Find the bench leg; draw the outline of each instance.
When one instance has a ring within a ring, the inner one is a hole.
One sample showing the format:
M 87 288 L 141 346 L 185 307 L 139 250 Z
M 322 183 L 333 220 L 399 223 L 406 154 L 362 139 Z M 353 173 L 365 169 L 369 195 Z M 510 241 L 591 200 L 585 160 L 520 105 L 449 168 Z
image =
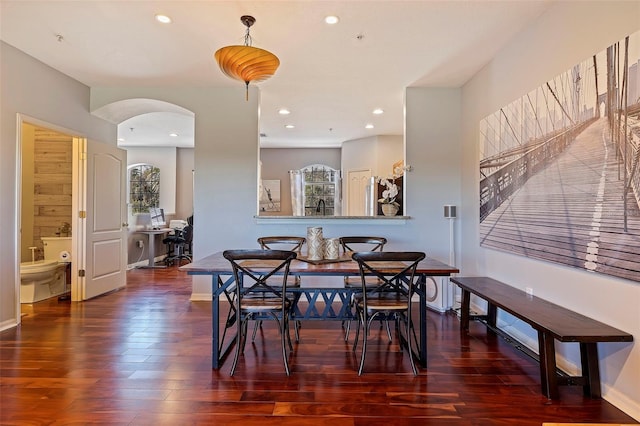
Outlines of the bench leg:
M 487 321 L 490 326 L 494 328 L 496 328 L 497 320 L 497 307 L 493 304 L 489 302 L 488 301 L 487 312 Z
M 463 332 L 468 332 L 469 328 L 470 303 L 470 292 L 463 288 L 462 291 L 461 307 L 461 311 L 460 330 Z
M 594 343 L 580 343 L 582 375 L 585 380 L 584 389 L 584 395 L 594 398 L 601 398 L 601 392 L 599 371 L 597 343 L 593 342 Z
M 554 338 L 550 333 L 538 330 L 540 365 L 541 389 L 543 394 L 550 399 L 559 399 L 558 383 L 556 371 L 556 364 Z

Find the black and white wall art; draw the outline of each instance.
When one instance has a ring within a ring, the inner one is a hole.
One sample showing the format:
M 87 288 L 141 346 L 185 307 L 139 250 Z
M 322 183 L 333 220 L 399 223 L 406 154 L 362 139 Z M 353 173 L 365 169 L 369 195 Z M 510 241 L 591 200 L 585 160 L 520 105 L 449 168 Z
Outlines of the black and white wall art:
M 482 246 L 640 282 L 640 33 L 634 33 L 575 65 L 480 121 L 480 189 L 480 242 Z

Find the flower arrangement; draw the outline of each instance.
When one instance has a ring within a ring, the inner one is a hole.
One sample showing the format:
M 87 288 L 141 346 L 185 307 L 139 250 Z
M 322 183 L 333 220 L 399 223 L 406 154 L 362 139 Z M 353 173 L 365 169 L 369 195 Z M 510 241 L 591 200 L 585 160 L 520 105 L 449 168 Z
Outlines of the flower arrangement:
M 391 204 L 399 208 L 399 203 L 395 201 L 398 194 L 398 188 L 394 181 L 384 178 L 379 181 L 379 183 L 387 188 L 382 193 L 382 198 L 379 199 L 378 202 L 384 204 Z

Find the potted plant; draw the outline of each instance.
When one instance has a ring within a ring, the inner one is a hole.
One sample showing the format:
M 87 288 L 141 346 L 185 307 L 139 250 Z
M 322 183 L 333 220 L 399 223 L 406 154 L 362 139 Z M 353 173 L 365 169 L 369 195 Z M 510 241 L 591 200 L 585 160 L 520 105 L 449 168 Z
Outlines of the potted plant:
M 394 180 L 384 178 L 380 180 L 380 184 L 387 188 L 381 193 L 382 197 L 378 201 L 381 205 L 382 212 L 386 216 L 394 216 L 398 213 L 400 205 L 396 202 L 396 198 L 398 194 L 398 188 Z

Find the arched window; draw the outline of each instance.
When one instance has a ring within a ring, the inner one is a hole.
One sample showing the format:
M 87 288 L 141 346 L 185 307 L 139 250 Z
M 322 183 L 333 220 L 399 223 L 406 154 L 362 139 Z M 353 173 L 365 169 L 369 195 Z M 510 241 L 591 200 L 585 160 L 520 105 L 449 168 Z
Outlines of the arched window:
M 340 215 L 341 209 L 341 201 L 340 190 L 341 184 L 340 171 L 322 164 L 314 164 L 299 170 L 289 170 L 292 188 L 292 204 L 294 216 L 331 216 Z
M 128 177 L 129 183 L 129 201 L 133 214 L 149 212 L 149 209 L 153 207 L 159 207 L 160 197 L 160 169 L 150 164 L 136 164 L 129 167 Z

